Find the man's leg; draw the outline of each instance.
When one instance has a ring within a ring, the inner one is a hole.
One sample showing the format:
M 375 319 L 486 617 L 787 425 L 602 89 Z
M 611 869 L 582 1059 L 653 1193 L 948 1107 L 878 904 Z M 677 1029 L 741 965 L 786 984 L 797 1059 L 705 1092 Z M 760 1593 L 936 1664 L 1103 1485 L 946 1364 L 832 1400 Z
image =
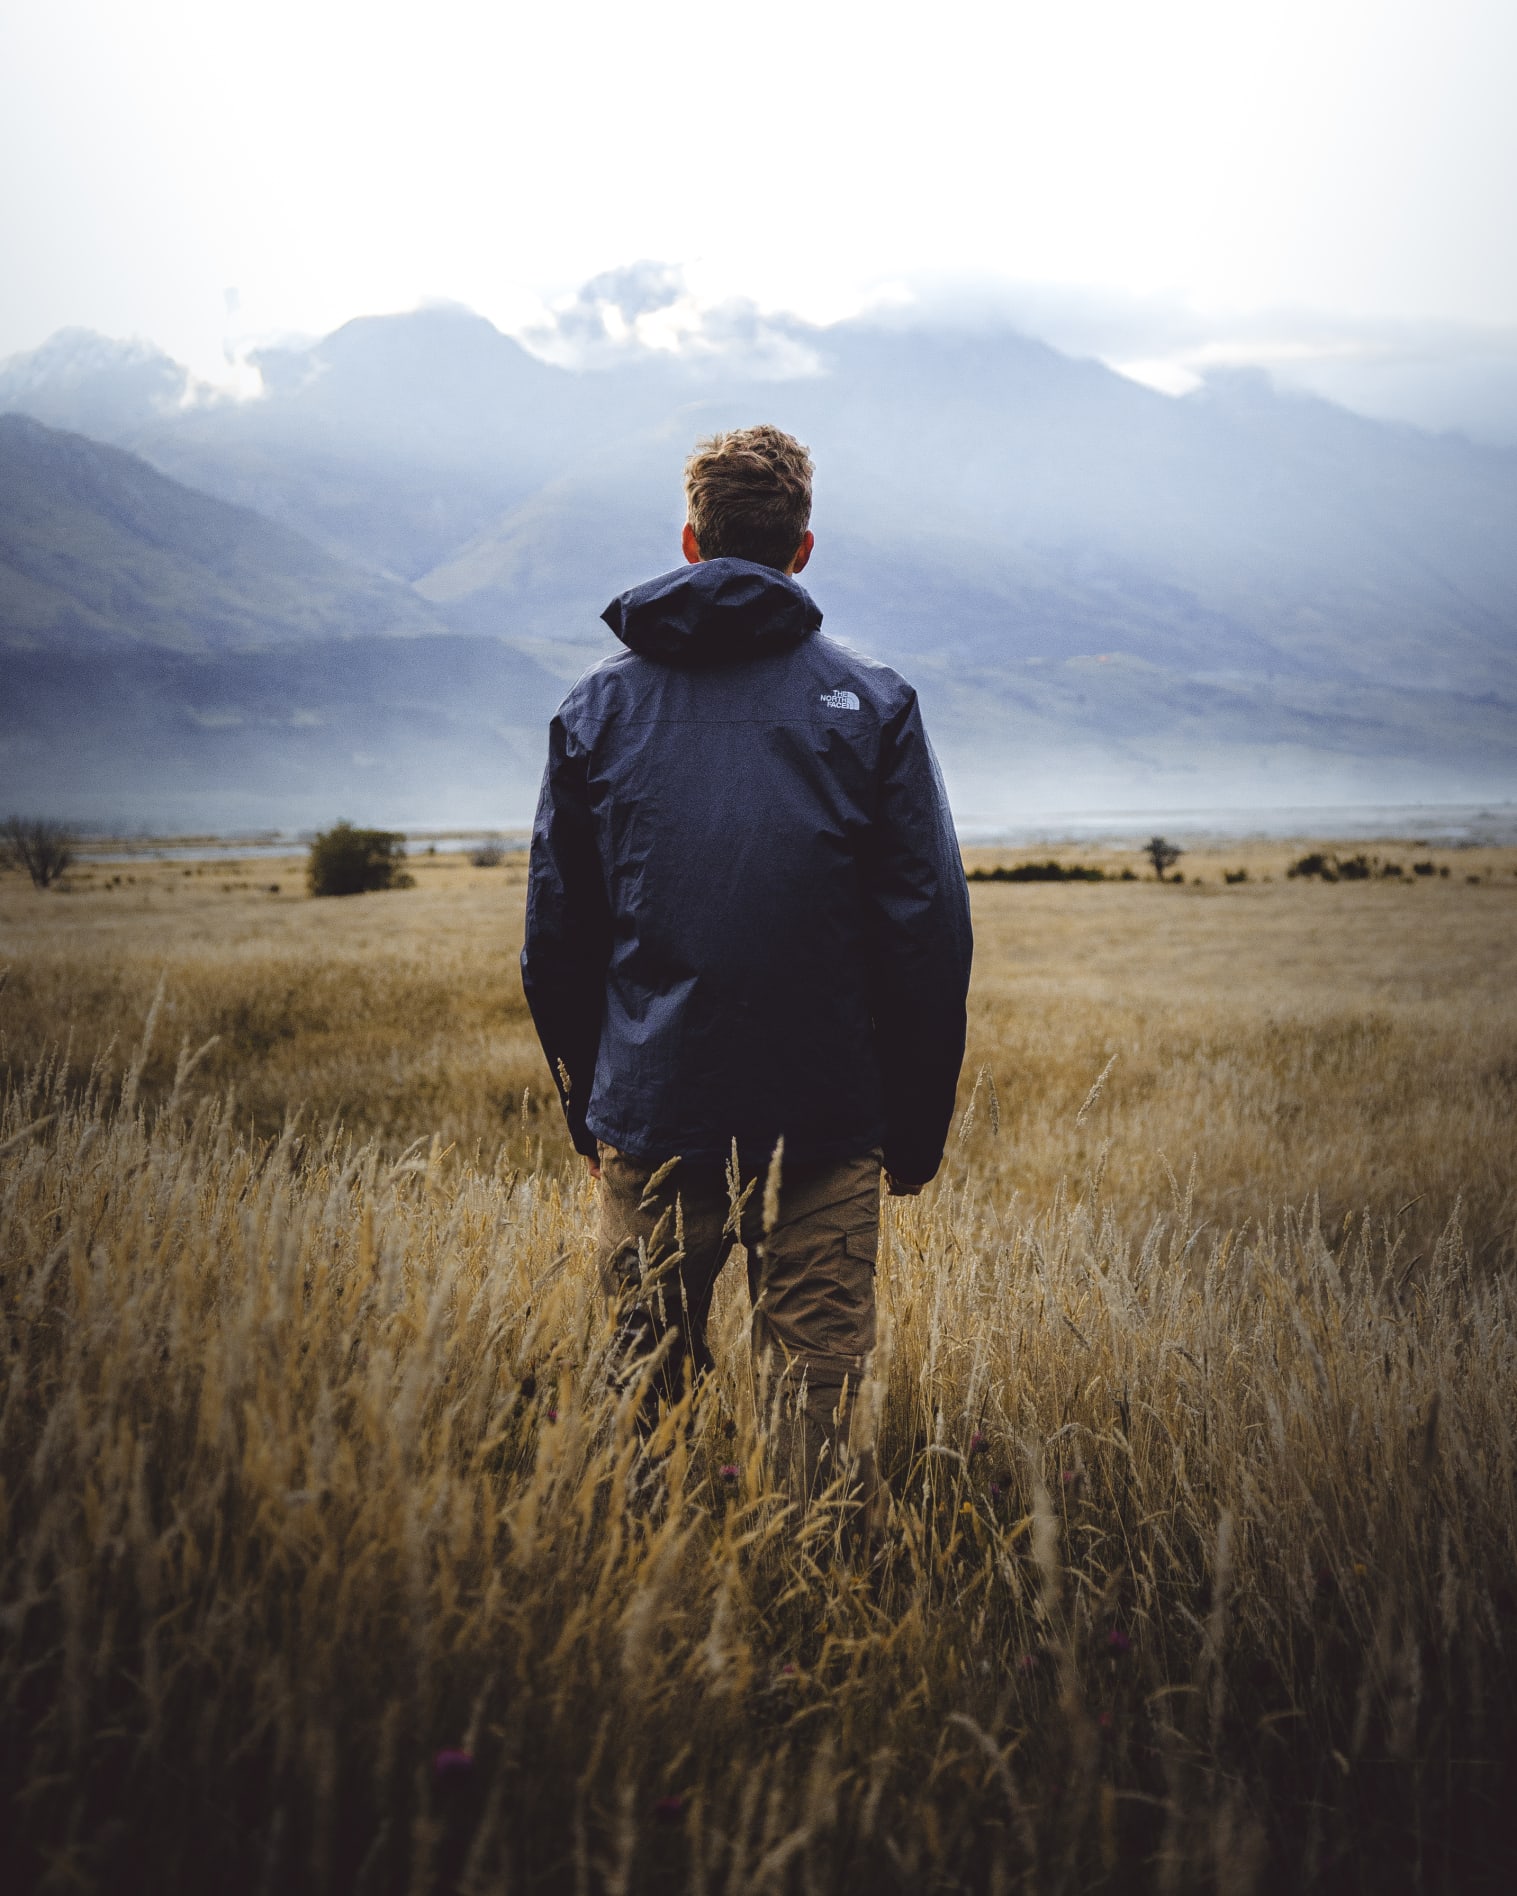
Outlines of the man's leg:
M 875 1500 L 878 1484 L 871 1444 L 849 1444 L 851 1416 L 876 1334 L 875 1273 L 877 1260 L 881 1154 L 877 1151 L 824 1167 L 782 1167 L 777 1219 L 767 1235 L 762 1229 L 762 1191 L 755 1191 L 744 1218 L 753 1306 L 752 1335 L 755 1373 L 776 1414 L 775 1456 L 786 1484 L 809 1494 L 833 1480 L 847 1463 L 856 1492 L 867 1505 Z M 848 1413 L 839 1414 L 846 1384 Z
M 644 1361 L 663 1345 L 664 1353 L 649 1386 L 639 1421 L 645 1433 L 656 1425 L 661 1400 L 673 1404 L 682 1394 L 687 1374 L 695 1378 L 713 1367 L 705 1331 L 715 1280 L 736 1239 L 730 1227 L 728 1193 L 721 1166 L 688 1166 L 678 1161 L 654 1184 L 660 1166 L 631 1158 L 602 1143 L 598 1251 L 602 1287 L 619 1309 L 618 1357 L 622 1374 L 635 1377 Z

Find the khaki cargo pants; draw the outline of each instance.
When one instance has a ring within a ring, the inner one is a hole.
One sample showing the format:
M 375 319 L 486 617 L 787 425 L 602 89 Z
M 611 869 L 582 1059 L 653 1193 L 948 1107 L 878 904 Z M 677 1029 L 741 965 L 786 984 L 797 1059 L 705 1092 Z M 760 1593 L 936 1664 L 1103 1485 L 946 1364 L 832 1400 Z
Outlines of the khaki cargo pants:
M 645 1428 L 656 1422 L 659 1402 L 676 1400 L 686 1384 L 714 1366 L 705 1333 L 716 1279 L 735 1246 L 747 1246 L 755 1381 L 778 1472 L 791 1494 L 810 1494 L 846 1472 L 859 1499 L 873 1502 L 878 1487 L 873 1455 L 865 1445 L 849 1446 L 851 1413 L 876 1335 L 875 1274 L 878 1250 L 881 1152 L 819 1166 L 783 1165 L 774 1222 L 764 1231 L 765 1180 L 745 1181 L 735 1208 L 727 1170 L 718 1162 L 676 1162 L 665 1171 L 601 1144 L 599 1250 L 603 1286 L 620 1307 L 620 1356 L 626 1373 L 663 1346 L 642 1414 Z

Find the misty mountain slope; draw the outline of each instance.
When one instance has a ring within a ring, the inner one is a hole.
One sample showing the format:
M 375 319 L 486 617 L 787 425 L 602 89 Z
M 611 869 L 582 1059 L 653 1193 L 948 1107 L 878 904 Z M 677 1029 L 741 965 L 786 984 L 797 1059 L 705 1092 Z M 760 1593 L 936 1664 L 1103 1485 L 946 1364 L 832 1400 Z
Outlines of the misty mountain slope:
M 829 574 L 847 600 L 863 599 L 885 568 L 905 587 L 880 598 L 881 619 L 919 624 L 956 651 L 1082 646 L 1215 670 L 1295 671 L 1476 691 L 1515 672 L 1517 455 L 1365 420 L 1308 397 L 1278 395 L 1259 375 L 1224 375 L 1179 402 L 1006 330 L 967 332 L 856 321 L 825 328 L 785 324 L 801 372 L 775 374 L 772 362 L 629 351 L 578 373 L 543 362 L 466 310 L 436 309 L 353 322 L 318 343 L 261 352 L 264 399 L 173 406 L 143 397 L 132 439 L 158 466 L 291 525 L 371 568 L 411 578 L 460 625 L 576 639 L 612 594 L 678 559 L 663 524 L 680 510 L 679 469 L 692 439 L 709 428 L 769 417 L 809 440 L 818 461 L 816 529 L 837 555 Z M 101 417 L 120 431 L 128 387 L 150 387 L 149 369 L 128 351 L 115 384 L 97 376 Z M 31 357 L 0 372 L 0 397 L 53 400 L 45 363 Z M 63 394 L 77 405 L 86 383 L 78 373 Z
M 961 823 L 1004 823 L 1013 813 L 1058 810 L 1351 803 L 1458 802 L 1513 795 L 1517 702 L 1303 678 L 1197 678 L 1121 656 L 1033 659 L 984 671 L 932 654 L 910 664 Z
M 900 534 L 882 549 L 846 531 L 820 540 L 807 577 L 836 635 L 903 661 L 927 654 L 983 670 L 1029 659 L 1062 659 L 1117 652 L 1177 672 L 1210 670 L 1224 653 L 1226 669 L 1262 672 L 1296 669 L 1248 627 L 1173 584 L 1097 549 L 1026 545 L 1003 553 L 965 535 Z
M 170 480 L 135 456 L 11 413 L 0 417 L 0 641 L 122 639 L 191 650 L 369 633 L 417 635 L 442 629 L 435 615 L 410 592 L 338 563 L 309 542 L 249 510 L 236 508 Z
M 461 636 L 424 684 L 385 685 L 413 663 L 406 646 L 365 660 L 383 745 L 371 749 L 336 694 L 300 704 L 267 673 L 268 699 L 208 695 L 207 674 L 158 671 L 141 693 L 119 678 L 157 757 L 245 772 L 256 797 L 352 778 L 356 794 L 452 784 L 458 820 L 481 820 L 514 782 L 518 819 L 530 812 L 534 770 L 487 730 L 486 705 L 518 691 L 500 667 L 528 664 L 518 694 L 544 716 L 576 671 L 610 645 L 598 615 L 611 596 L 680 562 L 681 464 L 697 435 L 764 418 L 798 433 L 816 455 L 816 554 L 805 576 L 832 633 L 895 663 L 917 683 L 954 792 L 974 818 L 1022 809 L 1187 801 L 1479 798 L 1517 788 L 1517 453 L 1368 421 L 1311 398 L 1279 395 L 1261 376 L 1223 375 L 1178 401 L 1006 331 L 956 332 L 865 322 L 783 326 L 786 348 L 758 357 L 601 348 L 591 369 L 556 368 L 461 310 L 353 322 L 322 342 L 265 352 L 261 400 L 167 401 L 163 362 L 84 338 L 0 369 L 0 398 L 87 411 L 153 459 L 412 586 L 383 594 Z M 39 611 L 33 567 L 14 572 L 15 613 Z M 109 711 L 110 745 L 131 748 L 129 717 Z M 467 673 L 471 640 L 493 651 L 482 679 Z M 352 608 L 324 623 L 350 633 L 362 622 Z M 144 762 L 134 796 L 160 782 Z
M 0 807 L 44 808 L 77 821 L 139 821 L 168 830 L 235 828 L 253 821 L 296 828 L 344 814 L 380 823 L 446 825 L 465 810 L 480 822 L 518 822 L 531 810 L 546 753 L 546 726 L 564 685 L 502 641 L 442 635 L 418 639 L 358 638 L 236 652 L 185 653 L 156 648 L 119 648 L 97 653 L 39 648 L 5 654 L 6 692 L 0 696 Z
M 863 342 L 843 327 L 838 371 L 811 388 L 788 390 L 819 459 L 818 520 L 877 541 L 882 519 L 899 532 L 952 532 L 959 546 L 980 542 L 971 565 L 1005 580 L 1044 566 L 1074 576 L 1092 563 L 1171 597 L 1189 618 L 1206 618 L 1271 648 L 1271 667 L 1380 678 L 1389 667 L 1409 687 L 1433 675 L 1450 688 L 1479 688 L 1493 664 L 1511 677 L 1517 616 L 1517 542 L 1504 524 L 1517 516 L 1517 456 L 1368 422 L 1307 398 L 1278 397 L 1245 378 L 1225 378 L 1203 397 L 1174 402 L 1090 364 L 1071 364 L 1047 351 L 1023 363 L 1019 376 L 995 375 L 995 357 L 1021 354 L 1009 342 L 956 351 L 898 337 Z M 862 346 L 876 398 L 867 414 L 850 395 L 850 358 Z M 991 391 L 981 405 L 963 383 L 967 362 Z M 1238 659 L 1223 643 L 1209 661 L 1224 668 Z M 1118 646 L 1117 625 L 1094 649 Z
M 1377 680 L 1469 692 L 1517 676 L 1517 553 L 1504 523 L 1517 516 L 1517 456 L 1362 420 L 1307 397 L 1278 397 L 1249 378 L 1223 378 L 1203 396 L 1180 403 L 1016 337 L 942 339 L 843 325 L 815 340 L 822 374 L 761 382 L 667 369 L 662 386 L 672 407 L 660 426 L 631 431 L 637 414 L 618 405 L 618 371 L 595 371 L 614 448 L 558 477 L 418 582 L 468 623 L 499 622 L 515 607 L 534 631 L 582 625 L 611 593 L 677 558 L 666 522 L 677 513 L 679 463 L 696 434 L 766 415 L 809 441 L 817 460 L 818 588 L 832 584 L 851 633 L 884 624 L 892 648 L 980 654 L 1124 650 L 1162 664 Z
M 36 350 L 0 361 L 0 412 L 22 412 L 53 427 L 118 444 L 157 420 L 173 416 L 184 404 L 189 384 L 188 371 L 155 345 L 138 340 L 118 341 L 79 327 L 59 330 Z
M 580 641 L 601 639 L 600 612 L 613 597 L 641 581 L 683 563 L 679 536 L 685 515 L 678 472 L 687 448 L 667 424 L 587 453 L 573 471 L 549 481 L 417 582 L 417 592 L 446 612 L 453 624 L 480 630 L 509 631 L 514 636 Z M 660 479 L 673 463 L 675 480 Z
M 251 358 L 263 376 L 265 395 L 255 402 L 209 402 L 176 411 L 144 413 L 128 444 L 180 479 L 297 527 L 337 556 L 407 580 L 415 580 L 595 447 L 607 424 L 598 383 L 540 361 L 483 319 L 463 310 L 442 307 L 403 316 L 358 318 L 314 345 L 264 349 Z M 618 403 L 641 422 L 657 407 L 621 386 Z M 612 428 L 629 425 L 619 412 Z

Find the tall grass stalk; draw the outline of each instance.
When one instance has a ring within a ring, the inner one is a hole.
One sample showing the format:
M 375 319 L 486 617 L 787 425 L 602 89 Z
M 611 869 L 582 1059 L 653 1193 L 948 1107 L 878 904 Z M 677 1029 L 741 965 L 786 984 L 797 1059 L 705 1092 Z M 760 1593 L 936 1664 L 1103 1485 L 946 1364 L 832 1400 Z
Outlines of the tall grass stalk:
M 610 1329 L 594 1282 L 590 1183 L 508 1155 L 486 1165 L 424 1139 L 397 1160 L 330 1130 L 250 1137 L 228 1098 L 192 1096 L 189 1054 L 163 1107 L 138 1103 L 147 1034 L 122 1078 L 42 1060 L 9 1088 L 0 1117 L 0 1825 L 16 1887 L 219 1891 L 1359 1889 L 1464 1889 L 1499 1877 L 1507 1833 L 1500 1779 L 1517 1737 L 1517 1368 L 1510 1275 L 1471 1267 L 1455 1220 L 1417 1271 L 1377 1221 L 1325 1234 L 1310 1204 L 1235 1230 L 1200 1224 L 1184 1186 L 1168 1214 L 1135 1226 L 1103 1204 L 1101 1170 L 1025 1213 L 975 1175 L 886 1209 L 880 1271 L 882 1346 L 859 1401 L 893 1499 L 872 1564 L 846 1551 L 836 1493 L 800 1513 L 775 1488 L 755 1407 L 735 1272 L 717 1299 L 718 1371 L 640 1452 L 631 1391 L 607 1375 Z

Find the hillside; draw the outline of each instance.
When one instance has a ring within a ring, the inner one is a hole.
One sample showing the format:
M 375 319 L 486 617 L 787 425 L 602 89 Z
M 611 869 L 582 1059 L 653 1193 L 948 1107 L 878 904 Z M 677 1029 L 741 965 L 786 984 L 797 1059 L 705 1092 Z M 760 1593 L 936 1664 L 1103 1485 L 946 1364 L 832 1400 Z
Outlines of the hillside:
M 250 648 L 293 639 L 373 634 L 418 635 L 442 629 L 437 617 L 407 589 L 341 563 L 286 528 L 165 477 L 136 456 L 75 434 L 58 432 L 20 414 L 0 414 L 0 641 L 5 644 L 130 642 L 186 651 Z
M 158 831 L 229 831 L 257 824 L 297 830 L 345 813 L 385 825 L 445 827 L 459 820 L 514 824 L 532 809 L 546 751 L 545 726 L 564 689 L 560 681 L 500 640 L 444 634 L 435 637 L 334 639 L 241 652 L 185 653 L 145 646 L 84 653 L 34 648 L 3 654 L 6 690 L 0 696 L 0 809 L 41 808 L 87 824 L 140 823 Z
M 72 334 L 0 369 L 0 401 L 111 438 L 179 483 L 154 491 L 171 524 L 100 505 L 80 571 L 47 551 L 61 500 L 18 530 L 31 551 L 11 556 L 7 617 L 89 629 L 109 613 L 187 650 L 380 631 L 436 631 L 509 642 L 564 683 L 608 645 L 598 614 L 610 595 L 676 562 L 682 459 L 697 434 L 766 416 L 802 435 L 817 456 L 816 555 L 806 577 L 833 633 L 896 662 L 919 684 L 961 814 L 982 823 L 1032 810 L 1157 805 L 1483 799 L 1517 789 L 1517 453 L 1366 420 L 1313 398 L 1282 395 L 1256 374 L 1225 374 L 1178 401 L 1016 334 L 850 321 L 824 330 L 783 322 L 783 352 L 602 350 L 579 371 L 542 360 L 467 310 L 357 319 L 321 341 L 262 351 L 260 400 L 199 399 L 152 350 Z M 234 508 L 244 537 L 230 536 L 211 496 Z
M 563 683 L 497 637 L 456 635 L 411 589 L 344 564 L 287 529 L 167 478 L 133 455 L 13 414 L 0 419 L 0 808 L 47 809 L 81 821 L 234 828 L 256 821 L 298 827 L 348 808 L 381 820 L 446 822 L 464 805 L 498 821 L 530 807 L 542 763 L 542 731 Z

